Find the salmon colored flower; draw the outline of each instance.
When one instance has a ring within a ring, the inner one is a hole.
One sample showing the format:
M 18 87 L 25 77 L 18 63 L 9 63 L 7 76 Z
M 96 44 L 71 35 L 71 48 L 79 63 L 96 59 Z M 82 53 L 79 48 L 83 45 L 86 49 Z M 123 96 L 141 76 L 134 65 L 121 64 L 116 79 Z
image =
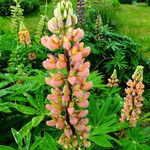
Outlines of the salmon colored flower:
M 132 127 L 137 125 L 136 124 L 136 123 L 139 118 L 139 114 L 141 114 L 141 112 L 140 108 L 141 108 L 143 104 L 142 103 L 143 100 L 142 95 L 144 91 L 144 85 L 142 84 L 143 76 L 143 68 L 142 66 L 138 66 L 133 75 L 132 74 L 132 79 L 134 80 L 130 80 L 127 82 L 127 86 L 130 86 L 126 88 L 125 91 L 127 95 L 126 96 L 124 99 L 125 101 L 122 111 L 120 121 L 129 121 Z
M 57 36 L 55 35 L 50 36 L 52 37 L 46 36 L 42 37 L 41 41 L 42 45 L 49 49 L 51 51 L 53 51 L 57 49 L 61 46 L 61 42 Z
M 59 59 L 58 60 L 56 64 L 57 69 L 60 70 L 64 69 L 66 66 L 67 65 L 66 62 L 64 54 L 58 54 Z
M 89 139 L 91 126 L 88 125 L 89 120 L 86 117 L 89 113 L 86 108 L 90 105 L 88 99 L 91 93 L 87 92 L 92 86 L 92 82 L 86 80 L 89 74 L 90 62 L 86 61 L 86 57 L 90 54 L 91 50 L 90 47 L 85 47 L 83 42 L 80 43 L 84 35 L 84 31 L 80 28 L 76 29 L 73 28 L 73 25 L 77 23 L 77 19 L 72 9 L 72 5 L 69 0 L 61 0 L 57 5 L 54 11 L 54 17 L 48 23 L 48 29 L 54 33 L 58 33 L 58 37 L 54 34 L 51 36 L 46 36 L 41 39 L 41 43 L 47 48 L 51 51 L 57 50 L 62 47 L 64 50 L 64 55 L 61 48 L 61 55 L 59 52 L 58 57 L 52 55 L 48 55 L 49 58 L 43 62 L 43 66 L 48 70 L 56 69 L 50 73 L 50 77 L 45 78 L 45 82 L 50 86 L 52 86 L 50 95 L 48 93 L 47 99 L 49 100 L 49 104 L 46 105 L 46 109 L 50 112 L 52 120 L 47 121 L 47 125 L 51 126 L 64 131 L 59 140 L 58 143 L 67 149 L 80 149 L 84 147 L 89 147 L 90 145 Z M 136 106 L 140 106 L 140 104 L 136 102 Z

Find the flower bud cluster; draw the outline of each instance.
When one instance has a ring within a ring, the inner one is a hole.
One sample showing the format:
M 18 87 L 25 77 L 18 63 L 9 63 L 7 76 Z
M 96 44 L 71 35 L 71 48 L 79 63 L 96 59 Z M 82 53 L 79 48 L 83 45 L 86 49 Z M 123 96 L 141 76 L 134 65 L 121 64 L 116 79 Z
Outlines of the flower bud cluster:
M 87 91 L 92 87 L 92 82 L 86 80 L 89 74 L 90 63 L 84 59 L 89 55 L 91 51 L 90 47 L 85 47 L 83 42 L 80 42 L 84 36 L 84 31 L 79 28 L 77 29 L 70 29 L 66 34 L 59 32 L 61 36 L 57 36 L 54 34 L 52 36 L 46 36 L 41 39 L 41 43 L 47 48 L 51 51 L 55 51 L 61 47 L 64 49 L 64 54 L 60 53 L 56 56 L 52 55 L 53 54 L 48 54 L 48 58 L 43 63 L 44 68 L 48 70 L 58 70 L 54 73 L 50 73 L 50 77 L 46 77 L 45 81 L 48 85 L 52 87 L 51 92 L 47 97 L 51 104 L 47 104 L 46 107 L 51 113 L 52 120 L 47 121 L 47 125 L 52 126 L 64 131 L 58 142 L 59 144 L 64 146 L 67 149 L 79 149 L 83 146 L 88 148 L 90 145 L 90 141 L 88 141 L 89 136 L 91 127 L 88 123 L 88 118 L 85 117 L 89 114 L 87 108 L 89 104 L 88 98 L 91 93 Z M 62 16 L 62 12 L 66 10 L 65 9 L 64 5 L 67 1 L 62 1 L 58 3 L 57 7 L 63 4 L 61 14 L 59 12 L 59 16 Z M 67 0 L 68 4 L 67 8 L 69 9 L 72 5 Z M 47 26 L 52 26 L 54 22 L 49 22 Z M 62 71 L 66 69 L 67 75 Z M 53 32 L 55 33 L 54 29 Z M 56 14 L 56 9 L 55 12 Z
M 68 0 L 64 0 L 60 1 L 57 5 L 57 6 L 54 11 L 54 16 L 48 23 L 48 28 L 51 32 L 56 33 L 61 33 L 67 31 L 70 27 L 74 26 L 77 22 L 77 18 L 73 11 L 72 5 L 70 1 Z
M 20 41 L 20 43 L 26 46 L 30 46 L 31 41 L 30 38 L 30 34 L 26 28 L 23 22 L 21 20 L 20 24 L 20 28 L 18 33 Z
M 132 74 L 132 79 L 134 80 L 130 80 L 127 82 L 127 86 L 128 86 L 125 90 L 126 94 L 127 94 L 125 98 L 124 97 L 125 102 L 123 107 L 121 116 L 120 121 L 129 121 L 132 127 L 137 125 L 136 124 L 136 123 L 139 118 L 139 114 L 141 114 L 141 109 L 139 108 L 141 108 L 143 104 L 142 105 L 143 100 L 142 95 L 144 91 L 144 86 L 142 82 L 143 78 L 143 68 L 142 66 L 138 66 L 133 75 Z
M 107 83 L 108 87 L 114 87 L 118 86 L 118 82 L 119 80 L 117 78 L 117 71 L 118 70 L 114 69 L 113 73 L 109 79 L 108 80 L 108 85 Z

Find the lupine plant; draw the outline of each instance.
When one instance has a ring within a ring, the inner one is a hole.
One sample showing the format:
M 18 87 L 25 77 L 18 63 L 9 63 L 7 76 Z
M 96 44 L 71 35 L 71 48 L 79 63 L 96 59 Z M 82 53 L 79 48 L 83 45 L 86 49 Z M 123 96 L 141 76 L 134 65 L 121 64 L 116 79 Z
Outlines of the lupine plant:
M 83 26 L 84 18 L 84 0 L 78 0 L 77 2 L 77 6 L 78 18 L 80 26 Z
M 109 79 L 108 80 L 108 85 L 107 83 L 108 87 L 114 87 L 118 86 L 118 82 L 119 80 L 117 78 L 117 71 L 118 70 L 114 69 L 113 73 Z
M 18 33 L 20 41 L 20 43 L 26 46 L 30 46 L 31 41 L 30 38 L 30 34 L 26 28 L 23 22 L 21 20 L 20 25 L 19 32 Z
M 88 99 L 91 93 L 87 92 L 92 86 L 92 82 L 87 82 L 86 79 L 89 74 L 90 63 L 84 59 L 90 54 L 90 47 L 84 47 L 84 43 L 79 41 L 84 37 L 84 32 L 81 28 L 75 29 L 73 27 L 77 22 L 76 16 L 73 12 L 72 5 L 68 0 L 64 1 L 64 0 L 57 4 L 57 6 L 53 13 L 55 17 L 51 19 L 48 23 L 48 27 L 50 31 L 54 33 L 58 33 L 59 37 L 54 34 L 50 37 L 46 36 L 41 39 L 41 43 L 52 52 L 62 47 L 64 49 L 64 53 L 59 53 L 57 57 L 51 54 L 48 54 L 48 59 L 43 62 L 44 68 L 48 70 L 58 70 L 54 73 L 50 72 L 50 77 L 46 78 L 45 80 L 48 85 L 52 87 L 51 92 L 47 97 L 51 104 L 47 104 L 46 107 L 51 113 L 52 120 L 47 121 L 47 125 L 56 127 L 56 128 L 64 131 L 59 140 L 58 143 L 66 148 L 71 149 L 79 149 L 82 147 L 89 147 L 91 142 L 86 139 L 88 139 L 91 127 L 88 123 L 88 118 L 85 117 L 88 113 L 87 108 L 89 104 Z M 66 69 L 66 73 L 62 72 Z
M 123 107 L 121 116 L 120 121 L 125 121 L 125 120 L 129 122 L 130 122 L 130 123 L 132 127 L 136 126 L 136 123 L 139 118 L 139 114 L 141 114 L 141 112 L 140 108 L 141 108 L 143 104 L 142 105 L 143 100 L 142 95 L 144 91 L 144 86 L 142 82 L 143 78 L 143 66 L 137 66 L 137 67 L 133 75 L 132 74 L 132 79 L 134 80 L 130 80 L 127 82 L 127 86 L 128 86 L 125 90 L 126 94 L 127 94 L 125 98 L 123 99 L 125 100 L 124 107 Z

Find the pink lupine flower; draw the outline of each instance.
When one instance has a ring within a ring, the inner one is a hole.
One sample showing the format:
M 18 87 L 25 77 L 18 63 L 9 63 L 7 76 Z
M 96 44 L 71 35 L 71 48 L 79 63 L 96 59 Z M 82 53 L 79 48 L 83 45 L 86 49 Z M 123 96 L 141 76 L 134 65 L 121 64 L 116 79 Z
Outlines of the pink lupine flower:
M 51 73 L 52 78 L 46 78 L 45 80 L 47 84 L 53 87 L 60 87 L 64 82 L 62 74 L 58 73 L 57 74 L 53 74 Z
M 69 106 L 68 111 L 69 115 L 72 115 L 75 111 L 75 109 L 74 108 L 70 108 Z
M 54 120 L 50 120 L 45 123 L 49 126 L 56 126 L 56 121 Z
M 83 143 L 85 145 L 83 146 L 87 148 L 91 146 L 91 142 L 89 141 L 87 141 Z
M 46 36 L 41 39 L 41 43 L 47 48 L 52 51 L 58 49 L 61 45 L 64 49 L 64 54 L 58 54 L 58 58 L 52 55 L 48 55 L 49 59 L 45 60 L 43 63 L 44 68 L 49 69 L 47 70 L 58 69 L 54 71 L 56 73 L 50 73 L 51 77 L 47 77 L 45 80 L 48 85 L 52 86 L 51 93 L 47 97 L 50 103 L 46 105 L 46 109 L 51 112 L 52 120 L 46 123 L 50 126 L 54 126 L 59 129 L 64 131 L 58 142 L 58 143 L 62 145 L 67 149 L 81 149 L 80 146 L 89 147 L 91 143 L 88 140 L 90 133 L 91 126 L 88 126 L 88 120 L 85 116 L 88 114 L 88 110 L 85 110 L 89 104 L 88 98 L 90 93 L 85 91 L 88 90 L 92 87 L 92 82 L 87 82 L 87 78 L 89 74 L 90 63 L 85 61 L 85 57 L 89 55 L 91 51 L 89 47 L 85 47 L 83 42 L 79 43 L 84 36 L 84 32 L 81 28 L 73 29 L 73 25 L 77 22 L 76 17 L 73 13 L 72 6 L 69 0 L 65 1 L 63 0 L 58 3 L 55 9 L 54 14 L 55 17 L 51 19 L 48 23 L 48 29 L 54 33 L 58 33 L 58 36 L 54 35 L 50 37 Z M 61 69 L 66 69 L 67 73 Z M 77 134 L 80 138 L 79 142 Z M 137 103 L 136 104 L 137 106 L 141 106 Z
M 55 35 L 50 36 L 52 37 L 46 36 L 42 37 L 41 41 L 42 45 L 49 49 L 51 51 L 53 51 L 59 48 L 61 44 L 61 42 L 57 36 Z
M 51 101 L 58 101 L 60 98 L 60 96 L 58 95 L 49 94 L 47 97 L 48 100 Z
M 91 50 L 90 47 L 85 47 L 82 51 L 82 57 L 86 57 L 90 54 Z
M 75 116 L 74 118 L 70 118 L 70 123 L 73 125 L 77 125 L 78 121 L 78 120 Z
M 63 40 L 63 48 L 67 50 L 69 50 L 71 48 L 71 44 L 69 40 L 69 37 L 65 36 Z
M 44 61 L 43 64 L 44 68 L 48 70 L 52 70 L 56 68 L 56 66 L 55 62 L 51 62 L 50 59 L 48 59 Z
M 92 85 L 93 86 L 92 82 L 84 82 L 82 86 L 81 87 L 82 90 L 87 90 L 91 89 Z
M 78 115 L 78 117 L 82 118 L 86 116 L 89 112 L 88 110 L 84 110 L 80 111 L 80 113 Z
M 142 84 L 143 76 L 143 68 L 142 66 L 138 66 L 133 75 L 132 74 L 132 79 L 134 80 L 129 80 L 127 83 L 127 84 L 129 87 L 125 89 L 126 94 L 127 94 L 125 98 L 124 97 L 125 102 L 122 110 L 120 121 L 129 121 L 132 127 L 135 126 L 136 126 L 136 122 L 139 118 L 139 114 L 141 114 L 141 112 L 140 108 L 141 108 L 143 104 L 142 103 L 143 100 L 142 95 L 144 91 L 144 85 Z
M 74 91 L 74 96 L 77 98 L 81 97 L 83 95 L 83 91 L 81 90 L 78 90 Z
M 76 81 L 76 77 L 74 76 L 75 72 L 72 70 L 70 70 L 69 74 L 68 81 L 71 85 L 75 85 Z
M 81 132 L 87 131 L 86 130 L 86 129 L 85 125 L 80 125 L 80 124 L 76 126 L 76 129 Z
M 55 17 L 51 19 L 48 23 L 48 28 L 52 33 L 53 31 L 53 33 L 58 31 L 59 29 L 57 22 L 57 17 L 56 19 Z
M 87 68 L 79 72 L 78 73 L 77 75 L 83 78 L 87 78 L 88 75 L 89 77 L 89 69 Z
M 84 118 L 86 119 L 81 119 L 80 123 L 82 124 L 80 125 L 87 125 L 89 120 L 88 118 Z
M 86 108 L 90 105 L 89 104 L 88 100 L 79 100 L 78 105 L 78 106 L 82 108 Z
M 61 79 L 49 78 L 46 78 L 45 81 L 47 84 L 53 87 L 59 87 L 65 82 Z
M 61 129 L 63 129 L 65 125 L 64 121 L 61 117 L 57 122 L 56 124 L 56 128 Z
M 47 60 L 43 61 L 43 65 L 45 69 L 50 70 L 52 70 L 56 68 L 56 64 L 57 58 L 54 56 L 50 54 L 48 55 L 49 59 L 45 59 Z
M 58 70 L 61 70 L 66 67 L 66 63 L 65 56 L 62 54 L 58 54 L 59 59 L 56 64 L 56 66 Z
M 72 41 L 77 42 L 79 42 L 84 36 L 84 31 L 82 29 L 78 28 L 78 29 L 73 30 L 71 36 L 72 34 L 71 39 L 72 37 Z

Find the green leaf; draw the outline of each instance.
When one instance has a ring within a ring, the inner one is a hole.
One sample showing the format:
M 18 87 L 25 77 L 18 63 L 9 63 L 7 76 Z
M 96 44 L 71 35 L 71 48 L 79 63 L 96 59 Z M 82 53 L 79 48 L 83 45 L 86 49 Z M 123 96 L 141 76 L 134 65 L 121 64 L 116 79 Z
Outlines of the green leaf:
M 0 103 L 0 107 L 2 107 L 6 106 L 10 108 L 11 107 L 16 109 L 22 113 L 29 115 L 32 115 L 39 114 L 36 110 L 30 107 L 18 104 L 14 103 L 7 102 L 5 103 Z
M 50 134 L 45 132 L 44 137 L 43 143 L 40 143 L 43 145 L 41 145 L 43 149 L 54 150 L 58 150 L 57 147 L 57 143 L 56 142 Z
M 35 142 L 31 145 L 30 150 L 36 150 L 37 147 L 43 143 L 43 138 L 40 137 L 41 138 L 37 137 L 39 138 L 36 138 Z
M 24 139 L 25 145 L 25 150 L 29 150 L 31 139 L 31 133 L 28 133 L 28 135 L 26 135 Z
M 23 143 L 22 142 L 22 137 L 20 133 L 14 129 L 12 127 L 11 131 L 15 140 L 19 147 L 22 147 Z
M 32 118 L 32 120 L 23 126 L 19 131 L 23 138 L 29 133 L 32 128 L 38 126 L 40 123 L 44 118 L 44 116 L 39 116 Z
M 103 147 L 112 147 L 112 145 L 106 137 L 105 135 L 100 135 L 98 136 L 94 136 L 90 137 L 90 140 L 96 144 L 97 145 Z
M 0 145 L 0 150 L 16 150 L 14 148 L 7 146 L 4 145 Z

